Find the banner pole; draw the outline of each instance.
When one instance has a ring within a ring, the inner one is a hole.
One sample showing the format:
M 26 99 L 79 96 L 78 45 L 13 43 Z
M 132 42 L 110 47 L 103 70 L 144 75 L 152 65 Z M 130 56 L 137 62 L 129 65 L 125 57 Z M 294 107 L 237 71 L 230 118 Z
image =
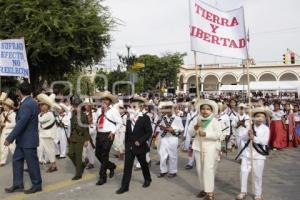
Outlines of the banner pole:
M 197 59 L 197 55 L 196 51 L 193 51 L 194 55 L 194 63 L 195 67 L 196 81 L 196 92 L 197 98 L 200 98 L 199 83 L 199 78 L 202 79 L 200 78 L 202 77 L 198 77 L 198 70 Z M 201 66 L 200 68 L 200 76 L 201 74 Z

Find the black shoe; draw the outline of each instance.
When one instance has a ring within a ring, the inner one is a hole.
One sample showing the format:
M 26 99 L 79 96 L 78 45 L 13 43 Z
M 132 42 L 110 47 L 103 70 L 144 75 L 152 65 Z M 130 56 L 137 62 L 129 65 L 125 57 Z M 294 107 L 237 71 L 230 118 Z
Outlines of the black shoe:
M 29 189 L 24 191 L 25 194 L 31 194 L 36 193 L 42 191 L 42 188 L 40 187 L 33 187 Z
M 65 157 L 58 157 L 58 159 L 65 159 L 67 157 L 63 156 Z
M 187 170 L 193 169 L 193 166 L 189 165 L 186 165 L 185 168 Z
M 170 178 L 173 178 L 177 176 L 177 174 L 175 173 L 171 173 L 173 174 L 169 173 L 167 176 Z
M 122 194 L 129 191 L 129 190 L 130 189 L 126 188 L 121 187 L 120 189 L 116 191 L 116 194 Z
M 74 181 L 82 179 L 82 176 L 79 176 L 77 175 L 73 177 L 72 180 L 74 180 Z
M 106 179 L 101 179 L 95 184 L 99 186 L 106 184 L 105 183 L 108 181 Z
M 110 169 L 109 178 L 113 178 L 114 174 L 115 176 L 115 171 L 116 167 L 112 168 L 114 169 Z
M 166 173 L 159 173 L 161 174 L 157 176 L 157 178 L 161 178 L 166 177 L 164 176 L 168 174 Z
M 93 169 L 94 167 L 94 165 L 92 164 L 88 164 L 86 168 L 87 169 Z
M 13 186 L 9 188 L 5 188 L 5 192 L 7 193 L 22 192 L 24 191 L 24 187 Z
M 151 180 L 145 180 L 145 181 L 142 187 L 146 188 L 150 186 L 151 184 Z

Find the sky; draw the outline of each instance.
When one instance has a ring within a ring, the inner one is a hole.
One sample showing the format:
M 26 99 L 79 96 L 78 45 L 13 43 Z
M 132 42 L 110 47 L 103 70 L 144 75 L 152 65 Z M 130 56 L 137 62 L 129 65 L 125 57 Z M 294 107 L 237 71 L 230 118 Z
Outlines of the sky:
M 102 3 L 109 7 L 113 17 L 121 24 L 116 26 L 115 30 L 111 32 L 113 40 L 109 49 L 107 49 L 107 56 L 102 62 L 109 67 L 113 67 L 118 63 L 117 54 L 126 54 L 125 44 L 130 44 L 132 52 L 137 55 L 148 54 L 162 55 L 167 52 L 175 52 L 188 53 L 184 61 L 186 65 L 193 65 L 193 54 L 190 49 L 189 22 L 189 0 L 106 0 Z M 300 0 L 201 0 L 207 3 L 222 10 L 231 10 L 243 6 L 245 11 L 245 16 L 246 28 L 249 29 L 250 37 L 249 53 L 251 57 L 255 59 L 256 63 L 275 62 L 282 62 L 283 55 L 288 48 L 300 55 L 300 38 L 296 37 L 300 35 Z M 198 53 L 198 64 L 233 63 L 239 64 L 241 60 L 212 56 Z

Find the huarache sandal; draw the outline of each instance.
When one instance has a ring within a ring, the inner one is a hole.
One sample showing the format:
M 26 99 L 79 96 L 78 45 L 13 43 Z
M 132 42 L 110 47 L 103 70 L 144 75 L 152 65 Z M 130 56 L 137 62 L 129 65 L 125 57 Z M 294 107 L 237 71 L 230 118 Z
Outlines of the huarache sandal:
M 202 190 L 203 191 L 199 191 L 201 192 L 196 196 L 199 198 L 203 198 L 208 194 L 206 192 Z
M 247 195 L 246 193 L 241 193 L 237 195 L 236 200 L 245 200 Z

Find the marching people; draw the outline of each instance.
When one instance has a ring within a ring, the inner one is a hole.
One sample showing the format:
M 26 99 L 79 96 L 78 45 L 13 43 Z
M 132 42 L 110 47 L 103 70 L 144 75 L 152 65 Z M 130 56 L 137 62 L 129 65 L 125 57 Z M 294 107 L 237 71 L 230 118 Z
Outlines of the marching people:
M 200 100 L 196 103 L 196 108 L 199 112 L 199 116 L 190 123 L 189 130 L 191 137 L 195 137 L 192 147 L 195 152 L 196 164 L 200 185 L 200 193 L 196 196 L 199 198 L 203 198 L 206 200 L 215 200 L 214 191 L 214 187 L 216 167 L 217 163 L 216 161 L 219 155 L 219 142 L 222 135 L 222 125 L 215 117 L 218 113 L 218 107 L 217 103 L 211 100 L 204 99 Z
M 275 150 L 279 150 L 287 147 L 287 132 L 285 128 L 285 123 L 283 119 L 284 119 L 284 113 L 281 109 L 281 104 L 277 102 L 275 102 L 274 105 L 274 110 L 272 111 L 270 129 L 270 142 L 269 140 L 270 147 L 271 147 Z
M 152 134 L 152 130 L 150 118 L 145 114 L 142 113 L 142 104 L 145 103 L 145 99 L 138 96 L 136 96 L 131 99 L 130 103 L 130 107 L 131 107 L 128 111 L 129 115 L 127 119 L 125 137 L 125 158 L 124 171 L 122 180 L 122 184 L 120 189 L 116 191 L 117 194 L 121 194 L 128 191 L 132 173 L 132 170 L 135 158 L 137 158 L 141 166 L 142 171 L 144 178 L 144 182 L 143 187 L 145 188 L 150 186 L 152 180 L 151 177 L 148 164 L 146 160 L 146 153 L 150 151 L 148 141 Z
M 250 125 L 249 120 L 250 120 L 248 114 L 246 113 L 246 109 L 248 108 L 246 104 L 242 103 L 241 102 L 238 106 L 238 112 L 236 117 L 236 121 L 233 123 L 235 127 L 234 126 L 235 132 L 236 142 L 238 150 L 239 152 L 241 149 L 241 133 L 242 135 L 244 131 L 249 129 Z
M 58 134 L 58 139 L 57 144 L 59 155 L 59 159 L 63 159 L 66 158 L 68 143 L 68 139 L 70 136 L 70 116 L 69 112 L 71 112 L 67 106 L 63 103 L 60 103 L 59 105 L 61 109 L 59 110 L 57 118 Z
M 50 108 L 56 105 L 54 102 L 48 95 L 44 94 L 40 94 L 37 96 L 38 102 L 39 100 L 41 112 L 38 117 L 39 121 L 39 133 L 40 143 L 38 148 L 38 152 L 39 160 L 41 163 L 43 161 L 44 153 L 45 153 L 51 164 L 47 171 L 48 173 L 54 172 L 58 170 L 56 163 L 56 150 L 54 140 L 56 138 L 58 129 L 57 130 L 56 119 L 53 112 L 54 111 L 49 110 L 52 109 Z
M 11 153 L 13 156 L 15 149 L 15 142 L 14 142 L 8 146 L 4 146 L 5 140 L 11 132 L 15 126 L 16 124 L 15 117 L 16 119 L 16 114 L 14 111 L 14 103 L 10 98 L 6 98 L 2 103 L 4 111 L 1 113 L 0 118 L 0 123 L 1 135 L 0 144 L 1 150 L 0 155 L 1 153 L 0 160 L 0 167 L 2 167 L 6 164 L 9 153 Z
M 115 136 L 113 145 L 115 150 L 117 153 L 116 157 L 120 160 L 122 160 L 124 159 L 125 147 L 125 133 L 126 129 L 127 113 L 125 110 L 125 109 L 124 105 L 122 101 L 119 101 L 119 103 L 115 104 L 116 109 L 119 111 L 123 122 L 121 127 L 118 132 Z
M 194 165 L 194 162 L 195 158 L 194 153 L 191 146 L 192 142 L 192 139 L 189 133 L 188 132 L 188 128 L 190 123 L 194 118 L 198 116 L 198 114 L 196 110 L 195 105 L 196 99 L 193 99 L 191 102 L 191 103 L 188 114 L 187 115 L 186 121 L 184 129 L 184 136 L 183 134 L 184 140 L 184 145 L 183 149 L 184 151 L 188 151 L 188 162 L 185 167 L 186 170 L 192 169 Z
M 169 101 L 164 102 L 160 102 L 160 107 L 161 111 L 165 114 L 162 119 L 159 125 L 160 131 L 160 146 L 159 150 L 160 158 L 160 175 L 157 177 L 160 178 L 167 176 L 171 178 L 177 176 L 178 154 L 178 138 L 184 130 L 183 124 L 182 123 L 182 119 L 174 114 L 173 107 L 173 102 Z
M 113 178 L 116 166 L 113 162 L 109 161 L 109 155 L 114 139 L 115 134 L 119 131 L 123 123 L 121 116 L 117 109 L 113 107 L 113 104 L 117 103 L 118 101 L 117 97 L 113 95 L 108 91 L 104 91 L 99 94 L 101 101 L 101 107 L 97 111 L 97 122 L 96 127 L 97 125 L 96 149 L 95 153 L 98 160 L 100 161 L 101 165 L 99 174 L 100 176 L 99 180 L 95 185 L 104 185 L 107 181 L 107 170 L 111 171 L 109 172 L 109 178 Z
M 26 194 L 30 194 L 38 192 L 42 190 L 42 181 L 37 153 L 37 148 L 39 144 L 38 127 L 38 105 L 36 101 L 31 97 L 32 89 L 30 85 L 26 80 L 18 86 L 17 95 L 20 101 L 20 106 L 16 118 L 16 124 L 14 128 L 7 138 L 4 144 L 5 146 L 9 146 L 16 140 L 16 148 L 13 157 L 13 184 L 10 188 L 6 188 L 5 191 L 8 193 L 19 192 L 24 190 L 23 172 L 24 172 L 24 161 L 26 161 L 28 168 L 29 176 L 31 180 L 32 184 L 31 188 L 23 192 Z
M 82 102 L 80 98 L 75 96 L 72 101 L 73 107 L 73 111 L 71 119 L 71 131 L 69 140 L 70 142 L 68 151 L 68 155 L 70 159 L 75 167 L 76 171 L 75 176 L 71 179 L 73 180 L 77 180 L 81 179 L 85 168 L 85 164 L 82 160 L 83 152 L 83 148 L 87 146 L 88 146 L 89 140 L 90 138 L 88 130 L 88 120 L 86 115 L 80 106 Z
M 297 147 L 297 140 L 295 130 L 295 124 L 293 111 L 290 103 L 286 103 L 284 106 L 284 115 L 285 129 L 287 132 L 287 147 Z
M 235 198 L 238 200 L 242 200 L 246 199 L 247 193 L 247 189 L 248 177 L 251 170 L 253 170 L 254 178 L 254 182 L 255 190 L 254 192 L 255 196 L 255 200 L 262 200 L 262 182 L 264 166 L 266 155 L 268 155 L 267 145 L 268 145 L 270 133 L 269 127 L 264 124 L 266 120 L 268 115 L 270 114 L 269 111 L 262 107 L 258 107 L 253 109 L 251 113 L 252 113 L 253 124 L 251 129 L 247 130 L 240 134 L 241 140 L 242 148 L 239 153 L 238 158 L 240 154 L 242 160 L 241 165 L 240 179 L 241 185 L 241 193 Z

